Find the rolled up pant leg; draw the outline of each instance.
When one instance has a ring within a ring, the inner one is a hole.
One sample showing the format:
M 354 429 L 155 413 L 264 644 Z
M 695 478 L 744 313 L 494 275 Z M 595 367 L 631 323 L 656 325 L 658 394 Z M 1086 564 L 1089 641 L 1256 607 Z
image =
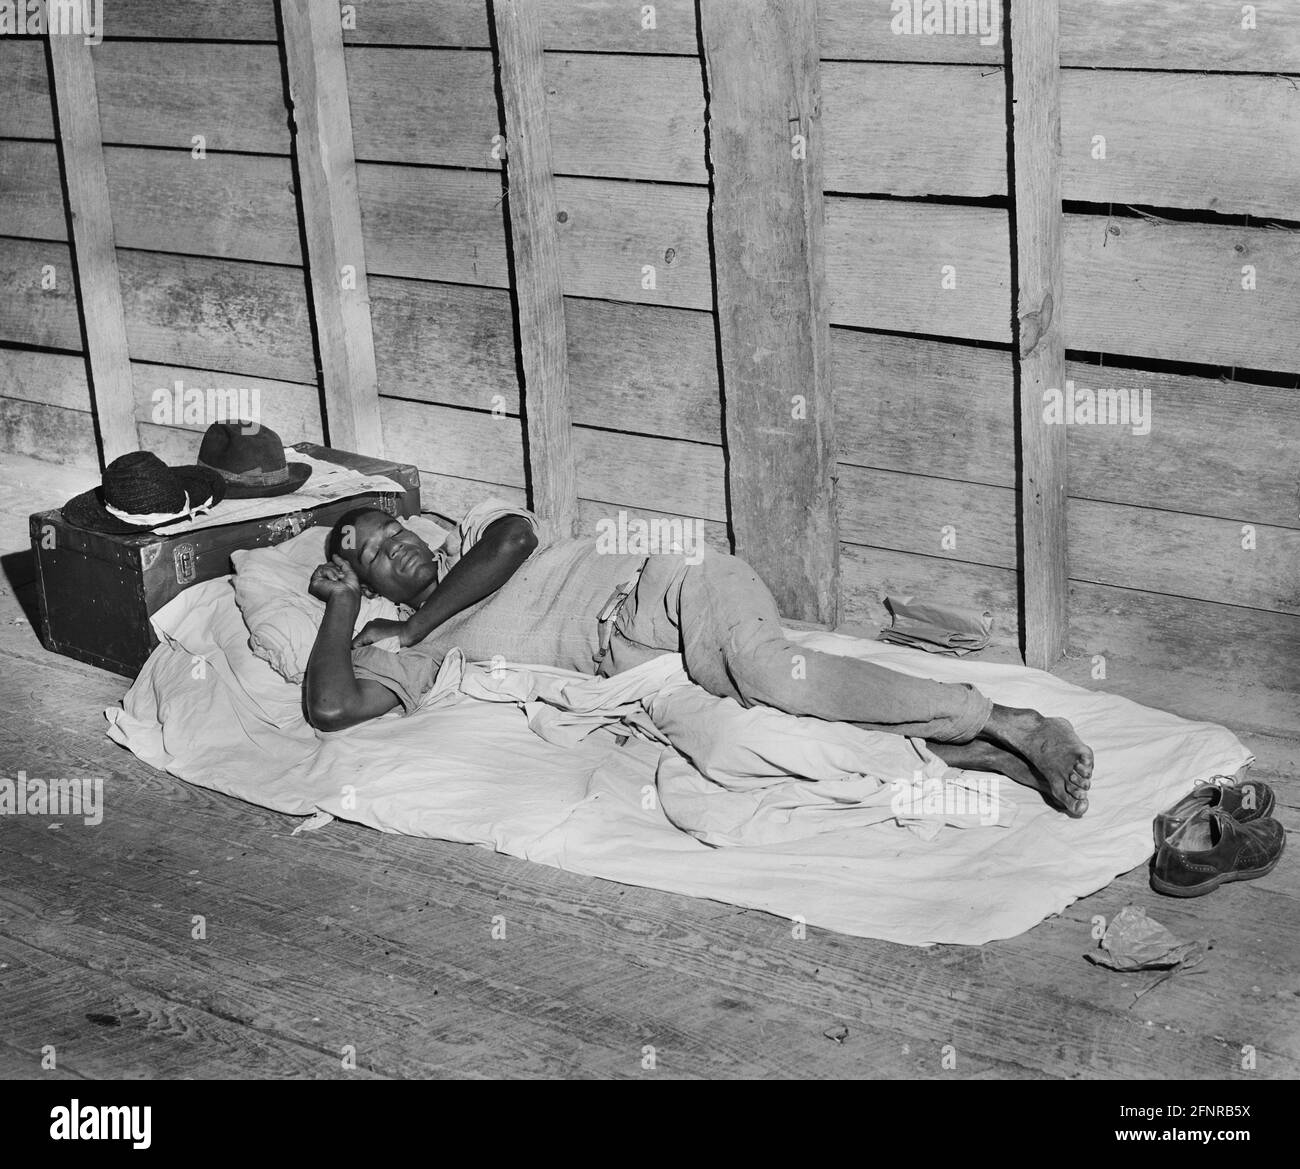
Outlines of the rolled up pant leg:
M 915 678 L 860 659 L 818 652 L 797 645 L 785 638 L 774 599 L 757 574 L 744 561 L 709 551 L 700 562 L 679 575 L 678 609 L 683 652 L 688 674 L 698 684 L 716 695 L 735 698 L 744 705 L 764 704 L 792 714 L 854 723 L 868 728 L 935 741 L 960 743 L 972 740 L 984 726 L 992 710 L 992 701 L 969 685 Z

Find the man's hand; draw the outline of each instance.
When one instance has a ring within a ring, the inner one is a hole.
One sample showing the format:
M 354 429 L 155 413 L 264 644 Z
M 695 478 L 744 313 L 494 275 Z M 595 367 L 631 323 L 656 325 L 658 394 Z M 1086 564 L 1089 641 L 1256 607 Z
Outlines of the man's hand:
M 405 625 L 403 621 L 384 619 L 375 619 L 368 622 L 363 628 L 352 640 L 352 648 L 357 649 L 393 637 L 399 637 L 399 642 Z
M 356 573 L 346 561 L 337 556 L 332 563 L 319 565 L 314 572 L 309 587 L 311 595 L 325 602 L 325 610 L 306 669 L 303 689 L 304 713 L 311 726 L 322 732 L 340 731 L 384 714 L 399 704 L 397 693 L 372 679 L 357 679 L 352 664 L 351 638 L 362 594 L 362 586 Z
M 351 565 L 341 557 L 335 556 L 332 562 L 319 565 L 313 573 L 309 586 L 310 595 L 328 604 L 331 598 L 352 593 L 359 602 L 362 594 L 361 583 Z

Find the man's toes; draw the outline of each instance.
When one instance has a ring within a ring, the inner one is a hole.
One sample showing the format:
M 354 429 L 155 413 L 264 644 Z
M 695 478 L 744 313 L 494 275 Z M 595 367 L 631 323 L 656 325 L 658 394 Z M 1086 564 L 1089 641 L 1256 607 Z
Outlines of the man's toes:
M 1057 805 L 1061 811 L 1071 818 L 1077 818 L 1080 814 L 1078 810 L 1079 801 L 1065 792 L 1062 798 L 1057 801 Z
M 1070 817 L 1081 817 L 1088 808 L 1088 800 L 1086 792 L 1077 791 L 1068 786 L 1063 791 L 1060 804 Z

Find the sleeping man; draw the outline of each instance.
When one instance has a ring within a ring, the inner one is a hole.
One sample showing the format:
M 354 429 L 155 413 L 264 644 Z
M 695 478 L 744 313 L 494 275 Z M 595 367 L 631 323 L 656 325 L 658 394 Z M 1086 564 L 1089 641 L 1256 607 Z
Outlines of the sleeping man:
M 665 654 L 681 653 L 689 678 L 714 696 L 921 739 L 951 767 L 996 772 L 1041 792 L 1049 803 L 1075 818 L 1086 813 L 1094 758 L 1066 720 L 997 705 L 971 686 L 915 678 L 857 658 L 814 652 L 785 639 L 774 598 L 752 569 L 740 559 L 706 549 L 703 556 L 613 554 L 600 550 L 594 537 L 539 544 L 536 519 L 527 512 L 492 500 L 473 508 L 437 551 L 383 510 L 362 508 L 343 515 L 329 534 L 326 563 L 314 570 L 309 591 L 326 605 L 304 679 L 304 711 L 313 728 L 340 731 L 398 708 L 410 714 L 433 684 L 446 652 L 459 646 L 467 661 L 508 660 L 610 676 Z M 408 614 L 402 621 L 371 622 L 353 637 L 364 590 L 385 596 Z M 373 643 L 396 637 L 402 649 L 393 653 Z

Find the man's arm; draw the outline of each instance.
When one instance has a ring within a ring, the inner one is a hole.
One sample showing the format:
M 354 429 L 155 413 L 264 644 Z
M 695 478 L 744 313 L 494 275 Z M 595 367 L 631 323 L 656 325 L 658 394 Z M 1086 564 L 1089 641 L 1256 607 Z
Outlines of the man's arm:
M 530 522 L 521 515 L 509 515 L 496 520 L 487 527 L 480 538 L 451 569 L 422 606 L 403 623 L 371 622 L 352 640 L 356 649 L 395 634 L 403 648 L 418 644 L 446 620 L 495 592 L 507 582 L 537 546 L 538 541 Z
M 398 696 L 377 681 L 356 678 L 352 662 L 352 632 L 360 607 L 361 596 L 360 583 L 351 567 L 339 557 L 335 563 L 318 567 L 313 575 L 309 592 L 325 602 L 326 610 L 308 662 L 303 685 L 304 714 L 310 725 L 321 731 L 339 731 L 380 716 L 399 704 Z

